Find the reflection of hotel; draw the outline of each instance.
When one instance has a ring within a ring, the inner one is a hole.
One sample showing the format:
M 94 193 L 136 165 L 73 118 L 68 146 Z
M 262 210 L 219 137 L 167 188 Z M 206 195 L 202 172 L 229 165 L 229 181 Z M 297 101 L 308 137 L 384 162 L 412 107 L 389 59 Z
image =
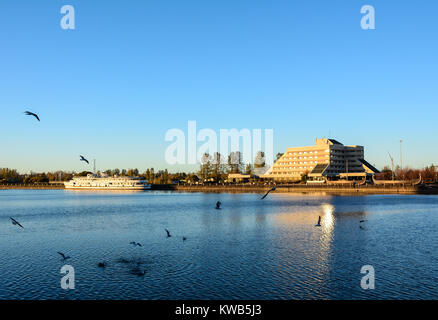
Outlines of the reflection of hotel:
M 289 148 L 286 151 L 262 177 L 269 178 L 279 181 L 293 181 L 300 180 L 303 175 L 308 174 L 308 177 L 314 180 L 321 180 L 325 177 L 329 177 L 333 179 L 350 177 L 358 179 L 372 176 L 373 174 L 378 173 L 378 170 L 364 160 L 364 146 L 345 146 L 339 142 L 333 139 L 327 139 L 316 139 L 316 144 L 313 146 Z

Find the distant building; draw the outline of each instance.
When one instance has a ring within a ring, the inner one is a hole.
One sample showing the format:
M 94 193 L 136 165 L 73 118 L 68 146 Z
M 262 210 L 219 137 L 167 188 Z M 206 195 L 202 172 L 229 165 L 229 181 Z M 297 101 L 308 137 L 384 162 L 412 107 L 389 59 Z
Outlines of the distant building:
M 242 174 L 238 173 L 240 174 L 228 174 L 228 177 L 227 182 L 240 183 L 244 182 L 242 183 L 248 182 L 252 179 L 256 179 L 258 177 L 255 175 L 246 174 Z
M 355 145 L 351 146 L 345 146 L 336 140 L 323 138 L 324 139 L 316 139 L 316 144 L 312 146 L 289 148 L 286 151 L 262 177 L 272 179 L 278 181 L 296 181 L 301 180 L 302 176 L 307 174 L 311 180 L 323 180 L 325 176 L 332 179 L 343 178 L 369 178 L 373 175 L 379 172 L 377 169 L 364 160 L 364 147 Z

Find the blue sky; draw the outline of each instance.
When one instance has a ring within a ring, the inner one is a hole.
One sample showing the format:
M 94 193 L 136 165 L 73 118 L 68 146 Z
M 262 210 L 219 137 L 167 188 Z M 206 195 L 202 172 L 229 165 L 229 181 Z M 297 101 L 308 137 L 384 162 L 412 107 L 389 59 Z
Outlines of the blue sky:
M 22 171 L 83 170 L 85 165 L 77 160 L 80 153 L 97 160 L 98 168 L 167 168 L 173 172 L 187 167 L 166 165 L 163 154 L 170 143 L 164 140 L 165 131 L 172 128 L 186 129 L 188 120 L 196 120 L 198 128 L 274 129 L 274 152 L 282 152 L 288 147 L 311 145 L 316 137 L 332 137 L 346 144 L 364 145 L 367 160 L 379 167 L 389 164 L 388 150 L 399 161 L 399 140 L 403 139 L 404 165 L 418 167 L 438 162 L 436 137 L 438 86 L 437 2 L 433 1 L 290 1 L 224 1 L 20 1 L 7 0 L 0 3 L 0 98 L 1 120 L 0 167 L 16 168 Z M 74 5 L 77 29 L 67 31 L 60 28 L 60 8 L 65 4 Z M 376 9 L 376 30 L 362 31 L 360 8 L 368 3 Z M 22 114 L 27 109 L 42 116 L 40 124 Z

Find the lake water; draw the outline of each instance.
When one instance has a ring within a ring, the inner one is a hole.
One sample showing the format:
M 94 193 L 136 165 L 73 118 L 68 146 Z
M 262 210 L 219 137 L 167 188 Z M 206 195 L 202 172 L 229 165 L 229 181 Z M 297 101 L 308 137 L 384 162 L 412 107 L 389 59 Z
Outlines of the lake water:
M 271 194 L 263 201 L 258 194 L 214 194 L 163 192 L 125 193 L 99 193 L 58 190 L 1 190 L 0 195 L 0 299 L 438 299 L 438 197 L 417 195 L 330 196 L 320 195 Z M 60 270 L 65 263 L 73 266 L 75 271 L 75 290 L 63 290 L 60 285 L 61 275 Z M 360 283 L 363 276 L 360 272 L 363 265 L 373 265 L 375 272 L 375 290 L 362 290 Z M 56 251 L 67 253 L 71 258 L 64 263 Z M 25 229 L 12 225 L 9 216 L 17 219 Z M 219 199 L 222 203 L 222 210 L 215 210 L 215 204 Z M 96 266 L 101 261 L 108 263 L 106 269 Z M 134 273 L 137 269 L 146 271 L 143 277 Z M 141 242 L 142 247 L 129 245 L 131 241 Z M 314 226 L 321 215 L 321 227 Z M 167 239 L 165 227 L 173 236 Z

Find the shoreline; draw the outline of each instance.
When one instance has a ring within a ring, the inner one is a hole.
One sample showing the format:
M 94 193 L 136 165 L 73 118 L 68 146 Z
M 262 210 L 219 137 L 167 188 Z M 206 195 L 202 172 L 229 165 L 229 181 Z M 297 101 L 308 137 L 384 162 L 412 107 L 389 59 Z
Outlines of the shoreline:
M 0 191 L 3 190 L 10 190 L 15 189 L 20 190 L 59 190 L 64 189 L 66 188 L 62 185 L 0 185 Z
M 276 186 L 278 188 L 270 193 L 287 193 L 312 194 L 319 193 L 345 195 L 368 195 L 391 194 L 425 194 L 438 195 L 438 188 L 429 189 L 416 186 L 397 186 L 391 187 L 361 186 L 356 187 L 346 186 L 318 186 L 296 185 L 291 186 Z M 264 193 L 272 187 L 266 187 L 258 186 L 254 187 L 244 186 L 228 186 L 224 187 L 220 186 L 177 186 L 174 191 L 187 192 L 223 193 Z
M 273 193 L 299 193 L 303 194 L 312 193 L 338 194 L 345 195 L 400 194 L 425 194 L 438 195 L 438 187 L 416 186 L 405 186 L 401 185 L 391 186 L 382 186 L 372 185 L 358 186 L 354 187 L 350 186 L 334 185 L 330 186 L 288 185 L 283 186 L 279 185 Z M 188 186 L 176 185 L 153 185 L 150 190 L 139 191 L 139 192 L 156 191 L 166 191 L 202 193 L 264 193 L 272 187 L 269 186 L 228 185 L 211 185 L 207 186 L 203 185 L 192 185 Z M 65 190 L 64 185 L 2 185 L 0 190 Z M 112 190 L 104 190 L 100 189 L 95 191 L 114 191 Z

